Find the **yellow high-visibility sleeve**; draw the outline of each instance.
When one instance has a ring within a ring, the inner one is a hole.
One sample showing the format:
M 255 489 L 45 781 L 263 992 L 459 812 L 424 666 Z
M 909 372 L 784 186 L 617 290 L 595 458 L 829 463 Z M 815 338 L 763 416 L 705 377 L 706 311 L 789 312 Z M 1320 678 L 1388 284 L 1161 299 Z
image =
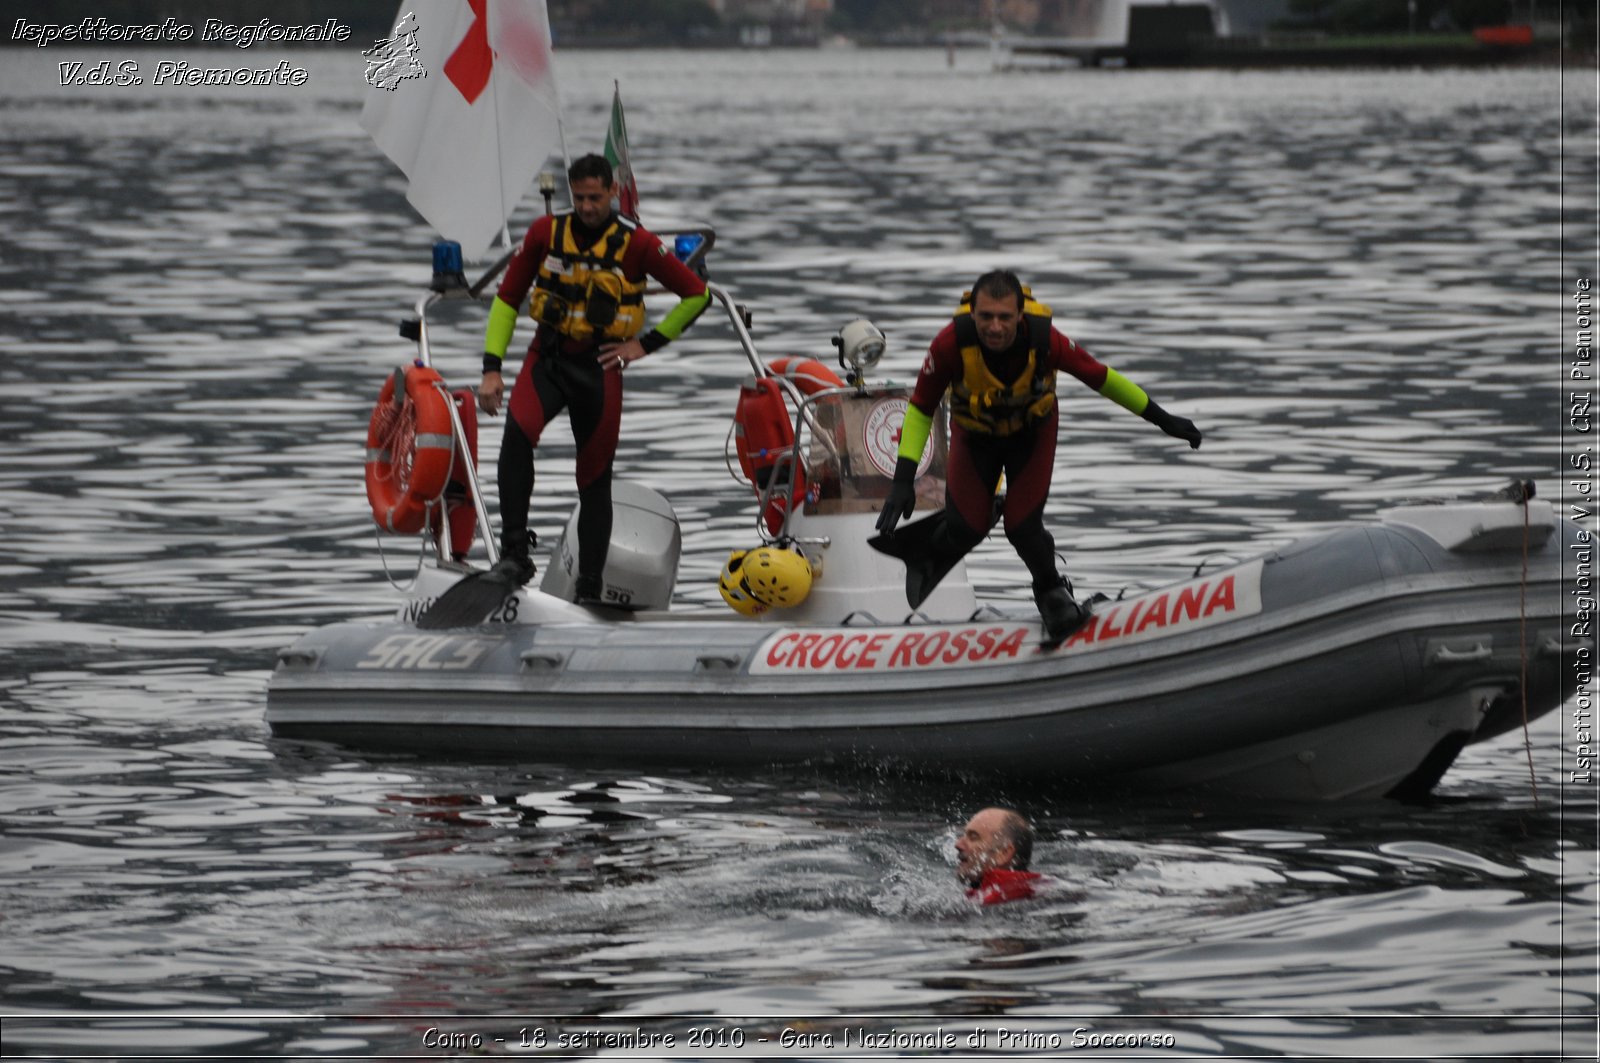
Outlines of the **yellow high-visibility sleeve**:
M 901 431 L 901 437 L 897 456 L 919 462 L 930 434 L 932 423 L 932 416 L 923 412 L 916 406 L 908 403 Z
M 1148 395 L 1137 385 L 1114 369 L 1108 367 L 1106 380 L 1099 390 L 1100 394 L 1121 406 L 1130 412 L 1138 415 L 1143 413 L 1149 402 Z
M 484 344 L 484 353 L 504 359 L 514 331 L 517 318 L 517 309 L 496 296 L 493 301 L 489 312 Z

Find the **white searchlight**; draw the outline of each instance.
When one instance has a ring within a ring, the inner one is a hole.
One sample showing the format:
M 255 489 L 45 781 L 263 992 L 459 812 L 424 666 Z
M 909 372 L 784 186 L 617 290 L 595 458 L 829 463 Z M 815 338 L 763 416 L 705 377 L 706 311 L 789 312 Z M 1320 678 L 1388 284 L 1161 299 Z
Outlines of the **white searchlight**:
M 879 363 L 886 349 L 886 339 L 883 332 L 866 319 L 857 319 L 845 324 L 833 342 L 840 349 L 839 359 L 842 367 L 852 370 L 856 376 L 863 377 Z

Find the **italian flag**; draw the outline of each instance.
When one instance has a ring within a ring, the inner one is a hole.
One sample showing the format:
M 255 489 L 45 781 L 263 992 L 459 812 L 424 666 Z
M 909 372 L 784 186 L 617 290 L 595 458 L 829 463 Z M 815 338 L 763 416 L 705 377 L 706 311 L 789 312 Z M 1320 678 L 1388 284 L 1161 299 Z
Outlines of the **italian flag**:
M 629 155 L 627 132 L 619 85 L 614 81 L 614 97 L 604 149 L 604 155 L 612 167 L 615 180 L 618 187 L 619 211 L 625 217 L 635 221 L 639 220 L 639 195 Z

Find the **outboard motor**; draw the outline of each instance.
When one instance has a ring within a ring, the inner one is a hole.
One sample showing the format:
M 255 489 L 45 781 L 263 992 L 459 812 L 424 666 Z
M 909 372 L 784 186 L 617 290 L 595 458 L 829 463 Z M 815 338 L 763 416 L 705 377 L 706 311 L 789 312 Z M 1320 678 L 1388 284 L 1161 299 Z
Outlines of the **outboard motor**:
M 613 527 L 603 578 L 602 601 L 609 606 L 631 610 L 666 609 L 671 602 L 682 545 L 681 531 L 674 511 L 667 499 L 653 489 L 632 482 L 614 481 L 612 487 Z M 557 544 L 539 587 L 542 592 L 571 601 L 576 600 L 579 547 L 577 525 L 581 504 L 575 507 Z

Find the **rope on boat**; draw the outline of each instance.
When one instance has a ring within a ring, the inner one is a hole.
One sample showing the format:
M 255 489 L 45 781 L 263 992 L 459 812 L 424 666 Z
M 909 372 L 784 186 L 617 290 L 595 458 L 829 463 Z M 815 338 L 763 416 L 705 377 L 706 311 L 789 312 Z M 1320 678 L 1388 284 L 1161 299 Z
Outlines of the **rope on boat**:
M 402 594 L 408 594 L 416 587 L 420 574 L 427 544 L 426 533 L 419 537 L 419 551 L 415 570 L 408 585 L 402 587 L 391 574 L 383 544 L 383 536 L 380 529 L 375 528 L 375 536 L 377 540 L 380 556 L 380 562 L 383 568 L 386 579 L 395 590 Z
M 395 392 L 400 401 L 381 408 L 375 415 L 379 420 L 377 432 L 391 458 L 387 478 L 397 484 L 402 494 L 410 479 L 415 441 L 416 411 L 414 402 L 397 383 Z M 396 591 L 405 594 L 415 588 L 422 566 L 422 554 L 420 549 L 416 566 L 409 584 L 403 587 L 392 574 L 384 547 L 382 529 L 374 523 L 374 530 L 385 578 Z
M 402 493 L 410 481 L 414 451 L 417 413 L 414 402 L 398 385 L 395 393 L 402 401 L 383 407 L 376 413 L 379 423 L 377 431 L 390 455 L 389 479 L 397 484 Z
M 734 458 L 735 454 L 733 440 L 738 426 L 736 421 L 730 423 L 724 443 L 724 454 L 725 466 L 731 477 L 736 483 L 748 483 L 740 471 L 736 470 L 734 466 Z

